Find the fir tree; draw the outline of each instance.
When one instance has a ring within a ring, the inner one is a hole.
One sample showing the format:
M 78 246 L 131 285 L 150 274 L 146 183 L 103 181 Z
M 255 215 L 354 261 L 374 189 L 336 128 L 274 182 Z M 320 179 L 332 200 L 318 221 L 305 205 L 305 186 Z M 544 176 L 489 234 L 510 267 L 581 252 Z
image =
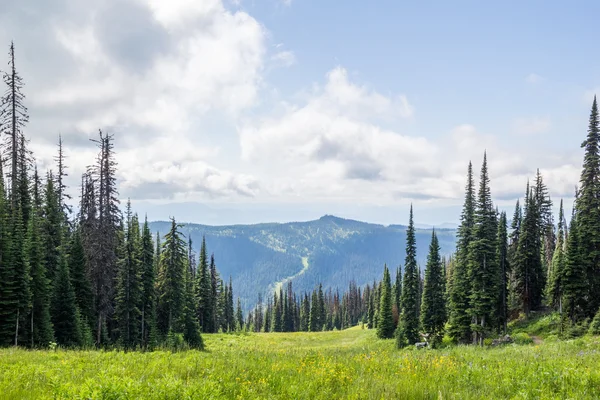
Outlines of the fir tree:
M 405 273 L 403 281 L 402 298 L 401 296 L 402 309 L 396 334 L 397 344 L 399 348 L 407 344 L 411 345 L 419 341 L 419 315 L 418 302 L 419 287 L 416 257 L 416 243 L 413 216 L 412 204 L 410 208 L 409 224 L 407 230 L 406 254 L 405 265 Z
M 395 328 L 392 313 L 392 304 L 391 281 L 389 270 L 385 264 L 384 269 L 382 289 L 380 300 L 380 308 L 377 327 L 377 336 L 382 339 L 393 338 Z
M 130 202 L 128 200 L 126 215 L 126 228 L 125 237 L 122 241 L 121 257 L 118 263 L 118 268 L 116 288 L 116 304 L 115 306 L 119 332 L 120 340 L 125 349 L 130 349 L 141 345 L 141 310 L 140 310 L 142 295 L 142 273 L 140 264 L 141 252 L 141 241 L 139 229 L 139 223 L 137 215 L 132 215 Z
M 30 343 L 31 347 L 46 347 L 53 339 L 53 329 L 50 318 L 50 303 L 51 297 L 49 281 L 47 277 L 44 260 L 40 221 L 41 211 L 41 200 L 39 192 L 39 181 L 36 170 L 34 175 L 33 204 L 32 213 L 29 222 L 25 247 L 31 274 L 31 284 L 32 306 L 30 314 Z
M 562 297 L 563 309 L 570 321 L 574 324 L 585 318 L 586 312 L 586 272 L 585 265 L 582 260 L 584 257 L 581 246 L 581 233 L 579 230 L 578 212 L 571 218 L 571 225 L 569 231 L 567 247 L 566 262 L 560 278 L 562 286 Z
M 155 290 L 156 278 L 154 252 L 151 232 L 148 223 L 147 216 L 143 224 L 141 243 L 140 266 L 141 272 L 142 290 L 140 302 L 141 306 L 141 330 L 142 344 L 145 348 L 149 344 L 151 335 L 155 334 L 156 322 L 155 314 L 156 310 L 156 297 Z
M 471 292 L 468 264 L 468 256 L 470 245 L 474 238 L 475 214 L 475 193 L 472 169 L 472 165 L 469 161 L 467 180 L 465 199 L 461 216 L 461 222 L 457 232 L 457 246 L 452 275 L 451 288 L 449 295 L 449 334 L 455 342 L 463 343 L 467 343 L 471 335 L 471 317 L 469 314 L 469 299 Z
M 556 246 L 552 261 L 552 267 L 549 276 L 547 290 L 547 297 L 550 305 L 558 309 L 559 312 L 562 313 L 562 283 L 561 279 L 566 260 L 565 253 L 565 227 L 563 206 L 563 202 L 561 198 L 559 212 L 559 216 L 557 237 Z
M 500 279 L 501 289 L 499 305 L 500 309 L 499 316 L 500 314 L 500 322 L 504 333 L 507 334 L 508 312 L 507 307 L 508 285 L 510 267 L 508 261 L 508 244 L 507 221 L 506 212 L 501 212 L 498 225 L 497 244 L 497 254 L 501 277 Z
M 580 181 L 581 186 L 576 206 L 577 214 L 579 241 L 582 262 L 585 268 L 585 277 L 587 281 L 587 295 L 579 294 L 588 298 L 586 312 L 589 317 L 593 316 L 600 307 L 600 142 L 600 123 L 596 98 L 594 96 L 589 122 L 587 138 L 583 141 L 582 146 L 585 150 L 583 165 Z
M 495 210 L 492 203 L 487 166 L 487 158 L 485 152 L 481 171 L 479 191 L 475 211 L 475 225 L 473 233 L 473 240 L 469 246 L 468 262 L 469 268 L 469 278 L 471 282 L 470 311 L 473 321 L 472 328 L 474 332 L 473 339 L 475 343 L 483 344 L 486 329 L 497 317 L 497 300 L 499 296 L 500 288 L 496 254 L 497 223 Z
M 184 339 L 191 348 L 202 349 L 204 348 L 203 340 L 200 334 L 200 329 L 198 321 L 196 317 L 196 308 L 194 298 L 194 289 L 193 291 L 194 284 L 192 270 L 188 265 L 185 269 L 185 286 L 183 314 L 183 327 Z
M 68 263 L 71 282 L 75 293 L 76 301 L 82 319 L 89 328 L 94 321 L 93 308 L 93 293 L 87 270 L 87 264 L 83 244 L 81 237 L 80 229 L 75 229 L 71 243 Z
M 424 287 L 422 296 L 421 309 L 421 324 L 423 331 L 429 334 L 434 345 L 440 341 L 446 319 L 444 295 L 444 282 L 439 243 L 434 230 L 433 232 L 427 262 L 425 273 Z
M 236 315 L 236 331 L 240 331 L 244 330 L 244 320 L 243 315 L 240 298 L 238 296 L 237 300 Z
M 166 336 L 169 331 L 174 332 L 182 332 L 183 328 L 181 323 L 184 315 L 185 299 L 185 281 L 184 276 L 187 256 L 186 251 L 186 244 L 182 237 L 174 218 L 171 218 L 171 227 L 168 233 L 165 235 L 160 258 L 160 268 L 157 287 L 158 289 L 157 321 L 158 327 L 162 335 Z
M 61 252 L 59 259 L 59 263 L 53 290 L 54 290 L 52 301 L 51 310 L 52 321 L 55 331 L 55 336 L 57 344 L 67 347 L 73 347 L 78 346 L 82 343 L 79 312 L 77 308 L 75 293 L 69 275 L 69 271 L 65 257 Z
M 196 279 L 197 279 L 196 290 L 196 299 L 198 306 L 198 318 L 203 332 L 212 332 L 211 326 L 212 316 L 211 312 L 212 308 L 212 303 L 214 299 L 212 296 L 210 278 L 210 270 L 209 270 L 207 250 L 205 237 L 203 236 L 199 258 L 198 269 Z

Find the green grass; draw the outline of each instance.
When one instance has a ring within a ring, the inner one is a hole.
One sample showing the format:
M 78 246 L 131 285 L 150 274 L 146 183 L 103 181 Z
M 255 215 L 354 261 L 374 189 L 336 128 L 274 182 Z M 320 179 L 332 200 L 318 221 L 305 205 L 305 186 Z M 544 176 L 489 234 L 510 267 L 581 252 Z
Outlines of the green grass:
M 354 328 L 339 332 L 235 335 L 219 334 L 203 336 L 209 351 L 134 353 L 115 351 L 30 351 L 15 349 L 0 350 L 0 399 L 9 399 L 259 399 L 570 399 L 600 398 L 600 343 L 595 337 L 536 345 L 511 345 L 500 348 L 455 347 L 437 350 L 395 350 L 393 340 L 377 340 L 373 331 Z

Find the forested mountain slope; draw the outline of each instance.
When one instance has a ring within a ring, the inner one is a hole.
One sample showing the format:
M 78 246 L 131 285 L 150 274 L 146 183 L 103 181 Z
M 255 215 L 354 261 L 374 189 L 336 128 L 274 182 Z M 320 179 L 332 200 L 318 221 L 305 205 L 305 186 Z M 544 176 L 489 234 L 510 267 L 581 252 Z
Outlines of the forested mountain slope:
M 312 290 L 315 285 L 322 281 L 325 289 L 346 288 L 350 280 L 355 280 L 359 286 L 380 279 L 384 263 L 393 271 L 405 261 L 406 226 L 398 225 L 385 226 L 344 219 L 333 216 L 324 216 L 318 220 L 305 222 L 278 223 L 226 226 L 210 226 L 195 224 L 185 224 L 181 231 L 192 238 L 194 251 L 199 249 L 204 234 L 209 252 L 215 254 L 218 269 L 227 281 L 231 275 L 235 294 L 239 294 L 246 311 L 255 304 L 260 293 L 266 298 L 277 284 L 292 278 L 295 291 Z M 431 237 L 431 229 L 416 229 L 417 253 L 420 266 L 424 268 L 428 248 Z M 455 249 L 455 230 L 451 229 L 437 229 L 442 255 L 448 255 Z M 171 223 L 158 221 L 150 224 L 151 230 L 164 234 Z

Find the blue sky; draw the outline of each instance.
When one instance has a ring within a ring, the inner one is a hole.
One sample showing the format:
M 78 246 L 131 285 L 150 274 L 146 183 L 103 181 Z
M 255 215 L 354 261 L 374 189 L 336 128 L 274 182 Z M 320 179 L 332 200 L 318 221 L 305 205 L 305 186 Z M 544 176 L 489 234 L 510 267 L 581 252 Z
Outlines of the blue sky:
M 16 40 L 18 64 L 25 80 L 31 118 L 27 133 L 41 169 L 51 168 L 57 134 L 62 133 L 68 148 L 72 192 L 76 193 L 79 177 L 96 152 L 87 141 L 100 127 L 115 133 L 120 167 L 120 194 L 152 219 L 164 219 L 172 215 L 181 220 L 213 224 L 303 220 L 329 214 L 382 223 L 406 223 L 409 203 L 414 203 L 416 220 L 429 224 L 458 221 L 468 160 L 479 170 L 484 149 L 488 151 L 493 194 L 499 207 L 510 211 L 539 167 L 556 203 L 563 197 L 568 208 L 577 183 L 583 154 L 579 146 L 585 135 L 592 95 L 600 90 L 600 57 L 597 47 L 598 2 L 510 1 L 495 3 L 471 1 L 444 2 L 263 0 L 107 0 L 95 5 L 69 0 L 32 0 L 7 4 L 0 18 L 0 44 Z

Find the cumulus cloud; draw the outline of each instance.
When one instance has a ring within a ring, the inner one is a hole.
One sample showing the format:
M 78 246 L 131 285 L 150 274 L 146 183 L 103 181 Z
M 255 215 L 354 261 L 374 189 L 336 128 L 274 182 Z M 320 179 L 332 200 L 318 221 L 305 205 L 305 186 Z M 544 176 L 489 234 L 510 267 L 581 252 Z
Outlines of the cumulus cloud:
M 114 132 L 117 140 L 123 193 L 134 194 L 137 185 L 156 188 L 163 184 L 163 191 L 150 190 L 148 195 L 164 197 L 187 191 L 204 193 L 208 196 L 234 195 L 253 196 L 257 187 L 254 178 L 211 165 L 207 159 L 197 156 L 204 151 L 200 146 L 205 116 L 223 115 L 223 119 L 234 119 L 241 113 L 257 104 L 268 46 L 266 29 L 246 12 L 228 10 L 220 0 L 195 1 L 189 0 L 107 0 L 99 3 L 85 4 L 63 0 L 52 2 L 39 0 L 32 2 L 12 2 L 0 18 L 0 42 L 7 43 L 14 37 L 17 48 L 17 65 L 27 84 L 25 90 L 32 120 L 28 130 L 41 167 L 50 167 L 58 134 L 62 133 L 68 147 L 82 147 L 70 155 L 69 166 L 78 173 L 95 158 L 88 138 L 96 136 L 99 127 Z M 183 145 L 193 149 L 195 157 L 190 159 Z M 290 55 L 282 55 L 281 59 L 289 61 Z M 76 184 L 76 172 L 71 183 Z

